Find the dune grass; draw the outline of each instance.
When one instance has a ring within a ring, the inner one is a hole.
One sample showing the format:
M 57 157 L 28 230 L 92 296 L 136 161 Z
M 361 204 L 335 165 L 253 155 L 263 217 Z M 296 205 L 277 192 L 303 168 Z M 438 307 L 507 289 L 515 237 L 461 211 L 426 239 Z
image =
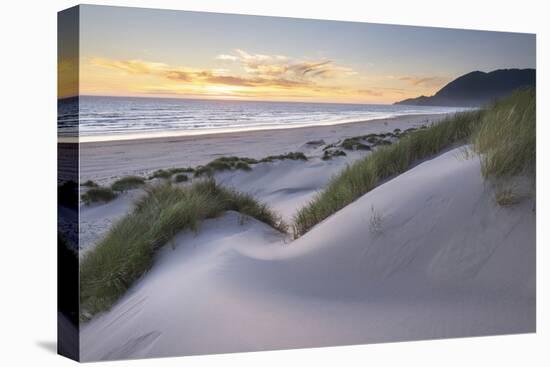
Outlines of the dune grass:
M 353 163 L 331 180 L 326 188 L 315 196 L 306 206 L 298 210 L 295 216 L 293 229 L 295 238 L 304 234 L 318 223 L 371 190 L 383 181 L 408 169 L 417 162 L 440 152 L 458 141 L 467 139 L 471 134 L 474 127 L 478 126 L 482 113 L 481 111 L 471 111 L 456 114 L 428 128 L 409 132 L 396 143 L 381 147 L 369 155 Z
M 122 178 L 115 181 L 111 186 L 112 191 L 121 192 L 136 188 L 143 186 L 145 182 L 144 178 L 137 176 L 127 176 Z
M 243 157 L 229 156 L 231 157 L 221 157 L 214 160 L 207 164 L 207 167 L 211 168 L 214 171 L 220 171 L 236 169 L 251 170 L 249 164 L 256 163 L 258 162 L 254 159 Z
M 421 128 L 410 128 L 403 132 L 398 128 L 394 129 L 393 132 L 380 133 L 378 134 L 374 133 L 346 138 L 342 142 L 339 146 L 346 150 L 364 150 L 369 151 L 373 148 L 382 145 L 392 145 L 392 140 L 386 140 L 386 138 L 391 138 L 398 139 L 403 137 L 410 133 L 420 129 L 424 128 L 424 124 Z M 328 146 L 324 148 L 328 150 Z
M 508 188 L 506 189 L 502 189 L 497 191 L 495 195 L 495 202 L 499 205 L 503 207 L 510 207 L 520 203 L 523 198 L 517 191 L 512 188 Z
M 251 196 L 221 187 L 212 180 L 200 180 L 185 188 L 173 186 L 168 183 L 146 188 L 148 194 L 137 203 L 134 210 L 114 225 L 101 242 L 82 259 L 80 269 L 80 286 L 81 316 L 83 320 L 91 318 L 96 313 L 107 310 L 135 281 L 151 267 L 155 252 L 166 244 L 178 233 L 185 230 L 197 231 L 201 221 L 218 216 L 229 209 L 255 218 L 282 232 L 287 230 L 286 224 L 264 204 L 259 203 Z
M 524 89 L 516 92 L 509 97 L 496 102 L 487 112 L 478 128 L 472 133 L 471 142 L 474 152 L 480 155 L 482 176 L 495 186 L 495 202 L 502 207 L 511 207 L 520 203 L 523 199 L 535 196 L 536 156 L 536 93 L 534 89 Z M 521 187 L 509 184 L 516 181 L 520 177 L 527 177 L 526 186 Z M 503 184 L 507 187 L 502 188 Z
M 160 169 L 153 172 L 148 178 L 149 180 L 157 178 L 164 179 L 170 179 L 173 175 L 183 173 L 192 173 L 196 170 L 195 169 L 190 167 L 185 167 L 187 168 L 178 168 Z
M 365 150 L 370 151 L 371 147 L 368 145 L 363 143 L 363 136 L 358 136 L 360 137 L 345 138 L 341 145 L 343 149 L 350 150 Z
M 81 195 L 81 198 L 84 203 L 88 205 L 92 203 L 104 202 L 108 202 L 116 198 L 117 194 L 111 188 L 107 187 L 91 187 L 88 191 Z
M 307 158 L 304 153 L 300 152 L 292 152 L 288 153 L 279 155 L 273 155 L 265 157 L 258 161 L 259 162 L 273 162 L 277 160 L 300 160 L 307 161 Z
M 232 170 L 239 170 L 250 171 L 251 169 L 250 164 L 258 163 L 258 161 L 252 158 L 232 156 L 228 156 L 226 157 L 221 157 L 214 160 L 203 166 L 198 166 L 195 170 L 194 175 L 195 177 L 208 176 L 212 176 L 215 172 L 219 171 Z
M 189 178 L 186 174 L 180 173 L 181 174 L 176 174 L 174 177 L 174 182 L 179 183 L 183 182 L 187 182 L 189 179 Z
M 344 151 L 336 149 L 337 150 L 325 150 L 321 159 L 325 161 L 330 160 L 335 157 L 344 156 L 348 155 L 344 152 Z
M 157 178 L 162 179 L 170 179 L 173 174 L 170 170 L 160 169 L 155 171 L 147 178 L 150 180 Z
M 187 167 L 183 168 L 172 168 L 168 170 L 169 172 L 173 174 L 184 173 L 190 173 L 194 172 L 194 168 L 190 167 Z
M 253 158 L 233 156 L 226 156 L 218 158 L 205 165 L 197 167 L 194 172 L 195 177 L 207 176 L 210 177 L 216 172 L 230 170 L 238 170 L 249 171 L 252 169 L 250 165 L 267 162 L 273 162 L 277 160 L 307 160 L 307 158 L 302 152 L 292 152 L 284 154 L 269 156 L 258 160 Z
M 99 185 L 95 182 L 91 180 L 89 180 L 85 181 L 85 182 L 81 184 L 81 186 L 93 188 L 91 187 L 98 187 Z
M 489 108 L 478 128 L 473 133 L 471 139 L 472 145 L 475 151 L 481 154 L 482 175 L 486 178 L 503 178 L 514 176 L 524 175 L 534 178 L 536 166 L 536 97 L 534 89 L 519 90 L 509 97 L 499 101 Z
M 119 193 L 145 185 L 145 179 L 139 176 L 127 176 L 115 181 L 110 187 L 100 186 L 92 181 L 86 181 L 82 186 L 90 187 L 87 191 L 81 195 L 81 200 L 87 205 L 94 203 L 106 203 L 115 199 Z

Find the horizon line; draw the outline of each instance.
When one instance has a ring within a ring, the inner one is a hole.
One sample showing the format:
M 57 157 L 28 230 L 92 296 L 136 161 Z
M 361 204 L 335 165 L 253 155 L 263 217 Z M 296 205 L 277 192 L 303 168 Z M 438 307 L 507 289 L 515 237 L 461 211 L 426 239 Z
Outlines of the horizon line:
M 120 98 L 131 98 L 154 99 L 164 99 L 187 100 L 206 100 L 226 102 L 226 101 L 233 102 L 233 101 L 240 102 L 257 102 L 280 103 L 310 104 L 330 104 L 353 105 L 384 105 L 389 106 L 394 105 L 397 101 L 386 103 L 372 103 L 350 102 L 339 102 L 307 101 L 270 100 L 259 100 L 251 99 L 229 98 L 220 98 L 188 97 L 174 97 L 152 96 L 143 96 L 121 95 L 109 95 L 79 94 L 74 96 L 58 97 L 57 100 L 59 101 L 67 99 L 83 97 L 97 97 Z

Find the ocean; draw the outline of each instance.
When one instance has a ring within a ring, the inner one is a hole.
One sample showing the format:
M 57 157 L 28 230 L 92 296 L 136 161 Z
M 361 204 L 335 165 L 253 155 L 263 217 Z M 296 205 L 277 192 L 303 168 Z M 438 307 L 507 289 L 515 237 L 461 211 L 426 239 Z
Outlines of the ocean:
M 95 141 L 211 133 L 233 131 L 271 129 L 308 126 L 327 125 L 394 117 L 406 115 L 447 113 L 465 110 L 460 108 L 362 104 L 309 103 L 220 100 L 176 99 L 156 98 L 119 97 L 81 96 L 77 105 L 75 98 L 58 101 L 58 136 L 63 137 L 79 135 L 81 141 Z

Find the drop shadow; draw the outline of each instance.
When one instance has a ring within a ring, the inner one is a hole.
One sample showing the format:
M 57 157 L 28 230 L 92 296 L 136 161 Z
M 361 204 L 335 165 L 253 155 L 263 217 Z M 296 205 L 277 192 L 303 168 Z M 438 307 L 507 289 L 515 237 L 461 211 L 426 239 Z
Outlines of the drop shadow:
M 36 341 L 36 345 L 49 352 L 55 354 L 57 354 L 57 343 L 54 341 Z

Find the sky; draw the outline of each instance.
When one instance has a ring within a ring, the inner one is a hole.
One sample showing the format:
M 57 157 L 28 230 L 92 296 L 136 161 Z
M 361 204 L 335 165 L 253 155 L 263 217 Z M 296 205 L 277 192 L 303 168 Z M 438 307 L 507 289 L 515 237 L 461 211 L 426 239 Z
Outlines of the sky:
M 90 95 L 198 98 L 349 103 L 390 103 L 407 98 L 433 94 L 456 77 L 475 70 L 490 71 L 502 68 L 535 68 L 535 35 L 526 34 L 372 24 L 364 23 L 237 15 L 85 5 L 80 7 L 80 77 L 79 94 Z M 61 95 L 72 92 L 60 90 Z

